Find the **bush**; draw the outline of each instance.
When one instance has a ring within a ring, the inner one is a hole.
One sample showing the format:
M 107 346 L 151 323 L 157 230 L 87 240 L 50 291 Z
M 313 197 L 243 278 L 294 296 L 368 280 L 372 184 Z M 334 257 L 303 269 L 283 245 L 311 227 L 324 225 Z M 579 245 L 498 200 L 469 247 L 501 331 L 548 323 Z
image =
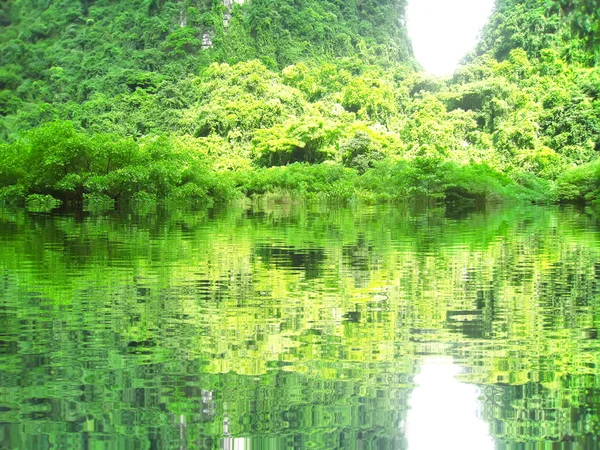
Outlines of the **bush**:
M 354 168 L 361 174 L 370 168 L 374 167 L 375 163 L 383 159 L 384 155 L 381 146 L 373 140 L 367 132 L 363 131 L 357 131 L 354 136 L 340 144 L 340 151 L 344 165 Z
M 63 203 L 59 200 L 49 195 L 32 194 L 26 197 L 25 202 L 27 209 L 32 211 L 41 212 L 49 211 L 58 207 Z
M 94 212 L 102 212 L 107 211 L 113 209 L 115 205 L 115 201 L 111 198 L 106 195 L 98 193 L 92 193 L 88 194 L 83 194 L 83 206 L 84 210 Z
M 165 136 L 142 139 L 137 142 L 103 134 L 90 135 L 77 131 L 71 122 L 54 122 L 32 130 L 24 139 L 11 145 L 0 146 L 0 157 L 4 165 L 0 173 L 1 198 L 6 202 L 15 203 L 22 202 L 27 195 L 39 195 L 69 202 L 82 202 L 86 205 L 99 205 L 103 208 L 116 202 L 143 201 L 150 199 L 161 201 L 170 198 L 192 198 L 196 201 L 209 202 L 211 198 L 226 199 L 233 195 L 231 185 L 211 168 L 208 159 L 195 148 Z M 37 197 L 32 197 L 37 202 L 42 201 Z
M 558 200 L 572 202 L 597 202 L 600 198 L 600 159 L 588 163 L 568 170 L 558 177 L 557 183 Z
M 357 177 L 357 172 L 336 164 L 321 164 L 313 165 L 296 163 L 283 167 L 261 168 L 244 173 L 236 174 L 235 179 L 236 186 L 245 196 L 252 196 L 280 192 L 290 192 L 298 196 L 306 198 L 315 198 L 347 200 L 353 197 L 355 193 L 354 187 Z
M 514 179 L 489 167 L 485 164 L 456 165 L 450 164 L 448 168 L 448 180 L 445 189 L 445 196 L 447 201 L 462 201 L 475 202 L 481 204 L 506 200 L 543 201 L 550 199 L 548 185 L 532 174 L 525 172 Z
M 342 131 L 341 124 L 320 116 L 310 116 L 300 119 L 292 119 L 283 124 L 264 130 L 258 130 L 252 142 L 256 162 L 262 166 L 284 165 L 296 162 L 321 163 L 333 155 L 335 151 L 335 145 Z
M 7 205 L 17 206 L 18 205 L 23 205 L 27 196 L 25 188 L 20 185 L 16 184 L 14 185 L 7 186 L 0 188 L 0 202 Z

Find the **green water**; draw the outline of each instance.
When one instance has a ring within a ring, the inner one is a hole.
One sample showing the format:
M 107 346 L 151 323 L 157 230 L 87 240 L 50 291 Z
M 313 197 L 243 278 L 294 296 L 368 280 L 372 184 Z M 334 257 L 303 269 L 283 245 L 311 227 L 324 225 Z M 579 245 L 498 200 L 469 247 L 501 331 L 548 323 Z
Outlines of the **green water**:
M 598 449 L 600 428 L 600 221 L 591 213 L 576 209 L 534 207 L 458 214 L 440 209 L 421 210 L 390 207 L 347 208 L 277 206 L 189 213 L 82 215 L 67 212 L 52 214 L 0 210 L 0 449 L 461 449 Z

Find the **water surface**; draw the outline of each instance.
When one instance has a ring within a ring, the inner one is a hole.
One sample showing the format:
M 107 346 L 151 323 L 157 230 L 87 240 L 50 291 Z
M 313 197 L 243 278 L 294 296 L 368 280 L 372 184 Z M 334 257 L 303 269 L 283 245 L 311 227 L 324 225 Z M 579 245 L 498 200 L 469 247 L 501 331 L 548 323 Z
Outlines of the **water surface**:
M 595 214 L 577 209 L 531 207 L 457 214 L 443 209 L 418 210 L 395 207 L 330 208 L 281 206 L 151 214 L 119 213 L 97 216 L 64 212 L 53 214 L 0 210 L 0 449 L 407 449 L 411 450 L 454 449 L 598 448 L 600 393 L 600 226 Z

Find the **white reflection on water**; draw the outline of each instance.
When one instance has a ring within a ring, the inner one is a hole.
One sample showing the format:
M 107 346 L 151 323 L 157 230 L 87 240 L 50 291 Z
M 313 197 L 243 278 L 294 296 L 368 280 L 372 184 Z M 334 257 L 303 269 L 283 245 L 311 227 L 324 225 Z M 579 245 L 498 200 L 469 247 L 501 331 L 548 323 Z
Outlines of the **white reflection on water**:
M 222 450 L 247 450 L 251 449 L 251 438 L 231 438 L 229 437 L 222 440 Z
M 480 416 L 479 389 L 475 386 L 459 382 L 455 377 L 462 372 L 460 368 L 452 363 L 451 358 L 434 358 L 425 360 L 419 373 L 415 378 L 415 382 L 418 386 L 412 392 L 409 403 L 410 407 L 407 418 L 406 429 L 409 450 L 427 450 L 438 449 L 451 450 L 455 449 L 466 450 L 491 450 L 495 448 L 494 442 L 489 433 L 489 426 Z

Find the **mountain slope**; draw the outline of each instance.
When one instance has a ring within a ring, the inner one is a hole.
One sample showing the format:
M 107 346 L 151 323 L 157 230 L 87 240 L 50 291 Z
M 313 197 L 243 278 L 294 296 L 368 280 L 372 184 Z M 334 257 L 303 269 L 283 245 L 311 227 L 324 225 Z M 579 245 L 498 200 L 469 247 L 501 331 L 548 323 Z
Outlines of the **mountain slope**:
M 597 14 L 583 14 L 595 0 L 582 0 L 566 6 L 555 0 L 499 0 L 475 54 L 447 80 L 416 72 L 402 23 L 402 1 L 254 0 L 248 4 L 126 0 L 97 2 L 3 0 L 1 51 L 0 135 L 6 143 L 0 145 L 0 201 L 16 203 L 60 200 L 77 202 L 198 201 L 257 195 L 329 199 L 404 200 L 421 196 L 472 203 L 513 199 L 533 201 L 600 201 L 600 70 L 596 65 Z
M 538 58 L 544 49 L 556 49 L 568 62 L 586 65 L 593 65 L 598 62 L 600 54 L 600 3 L 596 0 L 497 0 L 492 15 L 483 30 L 482 37 L 476 49 L 477 54 L 492 52 L 497 59 L 506 59 L 511 49 L 520 48 L 526 51 L 529 57 Z
M 403 24 L 404 0 L 357 0 L 347 1 L 325 0 L 255 0 L 244 5 L 243 0 L 188 0 L 184 1 L 144 0 L 0 0 L 2 7 L 0 17 L 0 54 L 2 58 L 0 73 L 0 116 L 10 115 L 20 110 L 40 117 L 31 121 L 32 125 L 59 115 L 50 106 L 42 106 L 45 111 L 35 111 L 31 104 L 55 105 L 68 102 L 83 103 L 99 93 L 109 97 L 134 91 L 138 88 L 153 90 L 166 81 L 173 81 L 198 72 L 213 61 L 233 63 L 258 59 L 274 70 L 305 59 L 327 59 L 355 54 L 366 48 L 383 61 L 408 61 L 411 57 L 410 45 Z

